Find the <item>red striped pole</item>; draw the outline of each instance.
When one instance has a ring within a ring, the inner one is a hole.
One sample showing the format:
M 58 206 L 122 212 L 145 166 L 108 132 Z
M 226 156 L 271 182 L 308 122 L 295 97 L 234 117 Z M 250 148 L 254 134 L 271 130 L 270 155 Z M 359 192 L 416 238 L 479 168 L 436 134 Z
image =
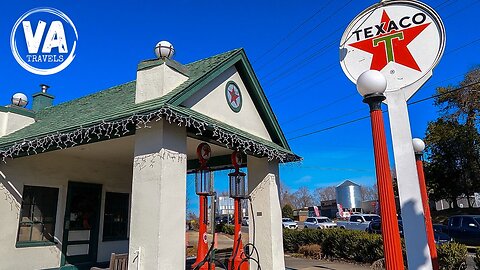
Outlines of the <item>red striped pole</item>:
M 203 195 L 199 195 L 199 232 L 197 248 L 197 257 L 195 262 L 192 266 L 193 270 L 198 264 L 204 260 L 207 255 L 208 251 L 207 234 L 207 228 L 208 214 L 207 210 L 208 202 L 207 196 Z M 209 262 L 205 262 L 198 270 L 209 270 Z
M 394 195 L 392 180 L 390 170 L 383 117 L 381 107 L 381 102 L 386 98 L 381 94 L 372 94 L 364 96 L 364 102 L 370 106 L 370 111 L 374 148 L 377 183 L 380 206 L 382 233 L 384 249 L 385 264 L 387 270 L 395 270 L 404 269 L 402 251 Z
M 416 159 L 416 163 L 419 180 L 420 190 L 422 198 L 422 202 L 423 206 L 426 230 L 428 243 L 429 248 L 432 262 L 433 270 L 438 270 L 439 268 L 437 252 L 436 247 L 432 222 L 430 211 L 429 202 L 424 173 L 422 158 L 422 153 L 415 152 Z

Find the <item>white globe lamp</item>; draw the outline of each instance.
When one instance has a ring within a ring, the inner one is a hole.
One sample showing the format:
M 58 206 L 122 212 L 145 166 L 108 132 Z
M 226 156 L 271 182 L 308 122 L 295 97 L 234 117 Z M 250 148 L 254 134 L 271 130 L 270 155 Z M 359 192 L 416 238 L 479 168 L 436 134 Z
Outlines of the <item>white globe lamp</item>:
M 385 77 L 380 71 L 374 70 L 369 70 L 362 73 L 358 78 L 356 83 L 357 87 L 357 91 L 364 97 L 375 94 L 383 95 L 385 91 L 387 86 L 387 82 Z
M 420 154 L 424 151 L 425 147 L 425 145 L 424 141 L 418 138 L 415 138 L 412 140 L 414 151 L 416 154 Z
M 174 55 L 175 51 L 174 47 L 173 46 L 170 42 L 166 41 L 161 41 L 157 43 L 155 47 L 155 53 L 157 57 L 163 59 L 170 58 Z
M 25 107 L 28 103 L 28 99 L 26 95 L 22 93 L 15 93 L 12 97 L 11 99 L 11 103 L 16 106 L 23 107 Z

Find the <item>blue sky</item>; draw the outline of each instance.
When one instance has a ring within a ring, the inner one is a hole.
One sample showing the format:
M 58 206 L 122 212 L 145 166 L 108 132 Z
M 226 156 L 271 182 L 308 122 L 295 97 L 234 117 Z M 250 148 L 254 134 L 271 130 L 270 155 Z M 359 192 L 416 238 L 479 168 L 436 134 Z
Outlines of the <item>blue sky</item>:
M 137 62 L 152 58 L 154 45 L 161 40 L 170 40 L 176 49 L 175 59 L 184 64 L 232 49 L 241 47 L 245 49 L 285 133 L 288 138 L 328 127 L 367 115 L 368 109 L 356 92 L 355 86 L 344 76 L 338 61 L 338 43 L 345 27 L 358 13 L 376 1 L 263 1 L 43 1 L 23 0 L 18 2 L 2 1 L 0 6 L 3 11 L 0 26 L 0 77 L 1 83 L 0 104 L 8 104 L 12 93 L 23 92 L 29 96 L 38 91 L 38 84 L 45 83 L 52 86 L 50 93 L 56 96 L 55 103 L 66 101 L 135 79 Z M 293 190 L 301 186 L 313 188 L 338 184 L 346 178 L 371 186 L 375 180 L 370 124 L 367 119 L 358 122 L 290 141 L 291 148 L 306 160 L 301 163 L 281 166 L 281 180 Z M 10 32 L 15 22 L 25 11 L 41 6 L 59 8 L 75 22 L 79 36 L 76 58 L 68 68 L 55 75 L 43 76 L 31 74 L 19 66 L 12 56 L 9 45 Z M 443 19 L 447 30 L 447 42 L 446 53 L 429 81 L 411 100 L 416 100 L 431 96 L 438 85 L 456 84 L 469 69 L 480 63 L 480 35 L 477 19 L 480 9 L 480 0 L 425 0 L 432 7 L 440 6 L 437 11 Z M 412 130 L 414 137 L 423 137 L 428 123 L 437 117 L 437 110 L 430 100 L 410 107 Z M 223 173 L 216 176 L 218 190 L 227 190 L 227 175 Z M 293 33 L 288 34 L 323 6 L 323 10 Z M 189 193 L 193 192 L 193 184 L 189 183 Z

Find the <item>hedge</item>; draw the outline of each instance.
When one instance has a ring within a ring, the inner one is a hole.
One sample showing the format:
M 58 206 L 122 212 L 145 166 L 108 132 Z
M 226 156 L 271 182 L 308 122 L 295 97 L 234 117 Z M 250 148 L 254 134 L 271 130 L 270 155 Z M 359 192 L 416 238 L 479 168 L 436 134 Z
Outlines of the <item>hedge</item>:
M 459 270 L 466 269 L 467 247 L 462 244 L 452 242 L 437 246 L 438 262 L 439 262 L 440 270 Z
M 234 225 L 225 224 L 221 223 L 223 224 L 217 224 L 215 230 L 217 232 L 221 232 L 226 234 L 233 235 L 234 233 Z
M 480 270 L 480 248 L 478 248 L 477 247 L 476 252 L 474 259 L 475 266 L 475 270 Z
M 317 245 L 320 247 L 322 258 L 331 259 L 339 259 L 354 262 L 371 264 L 376 261 L 383 258 L 383 243 L 382 236 L 377 234 L 371 234 L 361 231 L 338 229 L 315 229 L 293 230 L 285 229 L 283 234 L 284 248 L 286 252 L 295 253 L 301 253 L 305 254 L 307 249 L 306 246 Z M 447 243 L 438 247 L 438 254 L 440 266 L 442 270 L 453 269 L 457 269 L 462 263 L 466 261 L 466 246 L 455 243 Z M 406 255 L 404 243 L 402 239 L 402 248 L 404 259 Z M 302 247 L 302 252 L 299 251 Z

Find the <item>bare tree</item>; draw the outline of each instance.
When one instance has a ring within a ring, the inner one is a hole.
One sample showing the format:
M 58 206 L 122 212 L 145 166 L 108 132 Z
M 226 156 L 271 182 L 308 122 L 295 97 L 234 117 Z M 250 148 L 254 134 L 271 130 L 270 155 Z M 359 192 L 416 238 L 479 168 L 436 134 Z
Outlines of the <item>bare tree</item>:
M 372 186 L 361 186 L 361 191 L 362 199 L 363 201 L 372 200 L 377 200 L 378 196 L 377 185 L 375 184 Z
M 293 192 L 294 198 L 294 205 L 297 209 L 300 208 L 312 206 L 314 203 L 313 197 L 310 191 L 307 187 L 303 186 L 304 187 L 300 187 L 294 194 Z
M 327 186 L 329 187 L 324 187 L 315 189 L 314 194 L 314 199 L 316 204 L 320 205 L 322 201 L 336 200 L 336 188 L 333 186 Z
M 287 186 L 282 182 L 280 182 L 280 199 L 281 205 L 282 207 L 288 204 L 294 207 L 295 207 L 295 199 L 293 194 L 288 186 Z

